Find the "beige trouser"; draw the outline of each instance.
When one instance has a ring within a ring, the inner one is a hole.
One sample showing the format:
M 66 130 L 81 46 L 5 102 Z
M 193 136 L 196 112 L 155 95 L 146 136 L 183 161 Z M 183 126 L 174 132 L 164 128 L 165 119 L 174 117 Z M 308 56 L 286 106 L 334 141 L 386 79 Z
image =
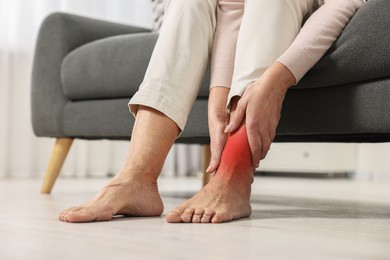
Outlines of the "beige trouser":
M 216 10 L 217 0 L 170 0 L 168 2 L 164 21 L 144 79 L 139 90 L 128 103 L 131 111 L 135 116 L 139 105 L 151 107 L 163 113 L 174 121 L 180 129 L 184 129 L 188 116 L 199 91 L 211 53 L 216 22 Z M 304 16 L 312 9 L 314 0 L 246 0 L 244 14 L 238 36 L 233 78 L 228 103 L 233 96 L 242 95 L 249 84 L 258 79 L 269 66 L 289 47 L 301 28 Z

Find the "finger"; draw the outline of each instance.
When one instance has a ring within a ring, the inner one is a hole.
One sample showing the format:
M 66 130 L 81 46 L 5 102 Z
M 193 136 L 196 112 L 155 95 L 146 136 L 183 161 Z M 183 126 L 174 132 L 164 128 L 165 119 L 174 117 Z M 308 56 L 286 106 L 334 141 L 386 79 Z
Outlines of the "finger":
M 276 131 L 269 131 L 269 133 L 268 138 L 264 138 L 263 143 L 261 156 L 261 160 L 265 159 L 271 147 L 272 143 L 275 138 L 276 134 Z M 275 129 L 276 129 L 276 127 L 272 128 Z
M 220 159 L 222 152 L 223 151 L 217 151 L 213 153 L 212 154 L 212 155 L 209 167 L 207 168 L 206 173 L 211 173 L 215 172 L 218 167 L 220 163 Z
M 247 128 L 248 140 L 251 152 L 252 158 L 252 164 L 255 168 L 257 166 L 260 160 L 261 156 L 262 139 L 261 138 L 260 132 L 259 132 L 255 129 L 252 127 L 248 127 L 247 125 Z
M 230 118 L 229 125 L 225 128 L 224 132 L 227 133 L 235 131 L 241 124 L 243 121 L 245 116 L 246 106 L 247 105 L 242 105 L 242 103 L 238 102 L 237 106 L 234 112 L 235 113 L 232 113 Z
M 211 160 L 210 165 L 206 172 L 208 173 L 212 173 L 215 172 L 218 167 L 220 163 L 221 152 L 217 152 L 219 153 L 215 155 L 215 154 L 212 155 L 212 159 Z
M 207 173 L 211 173 L 215 172 L 218 167 L 219 166 L 221 157 L 224 147 L 226 143 L 227 136 L 226 134 L 222 134 L 221 136 L 217 138 L 219 140 L 213 141 L 212 140 L 211 149 L 211 158 L 209 166 L 206 171 Z
M 264 139 L 264 141 L 262 141 L 261 154 L 261 158 L 259 159 L 263 160 L 266 156 L 268 152 L 270 149 L 271 143 L 272 143 L 270 138 L 268 136 L 268 138 L 264 136 L 262 136 L 262 139 Z

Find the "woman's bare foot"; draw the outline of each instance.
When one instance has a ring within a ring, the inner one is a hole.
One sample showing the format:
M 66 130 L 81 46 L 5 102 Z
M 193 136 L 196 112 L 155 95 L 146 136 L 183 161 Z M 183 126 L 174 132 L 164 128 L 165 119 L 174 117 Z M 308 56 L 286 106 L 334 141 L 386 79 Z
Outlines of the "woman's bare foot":
M 160 216 L 163 211 L 163 204 L 159 195 L 157 185 L 157 179 L 161 171 L 166 157 L 176 138 L 179 133 L 179 129 L 175 122 L 160 112 L 148 107 L 139 106 L 130 144 L 129 151 L 122 170 L 117 176 L 110 181 L 108 185 L 99 192 L 93 200 L 86 204 L 63 211 L 59 216 L 60 221 L 76 222 L 109 221 L 116 215 L 135 216 L 149 217 L 152 216 Z
M 250 150 L 247 137 L 245 123 L 239 129 L 228 137 L 227 142 L 223 151 L 219 167 L 215 175 L 207 185 L 193 197 L 166 215 L 166 220 L 171 223 L 177 223 L 181 222 L 188 223 L 217 223 L 226 222 L 250 216 L 251 212 L 250 200 L 251 186 L 253 179 L 253 169 Z
M 221 223 L 251 216 L 250 194 L 251 190 L 251 179 L 237 181 L 237 180 L 224 178 L 223 173 L 217 173 L 206 186 L 193 197 L 166 215 L 166 220 L 171 223 Z
M 152 181 L 141 177 L 129 179 L 125 179 L 118 175 L 109 182 L 109 184 L 100 191 L 93 200 L 80 206 L 70 208 L 60 213 L 59 218 L 61 221 L 78 223 L 80 222 L 109 221 L 116 215 L 133 216 L 141 216 L 145 217 L 156 216 L 160 216 L 163 211 L 163 204 L 159 195 L 156 181 Z

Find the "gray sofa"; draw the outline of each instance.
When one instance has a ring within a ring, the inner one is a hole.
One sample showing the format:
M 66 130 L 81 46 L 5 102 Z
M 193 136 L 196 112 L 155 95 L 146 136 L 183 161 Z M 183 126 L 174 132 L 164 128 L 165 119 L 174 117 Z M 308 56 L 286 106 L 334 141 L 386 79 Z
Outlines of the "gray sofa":
M 32 77 L 32 122 L 34 131 L 37 136 L 57 138 L 41 192 L 50 192 L 73 139 L 110 139 L 129 140 L 134 120 L 128 110 L 127 102 L 137 90 L 141 82 L 158 35 L 146 29 L 62 13 L 53 13 L 44 21 L 39 32 L 36 48 Z M 285 100 L 280 123 L 277 130 L 276 142 L 386 142 L 390 140 L 390 1 L 386 0 L 371 0 L 357 12 L 342 34 L 329 51 L 312 69 L 299 84 L 289 90 Z M 208 144 L 209 140 L 207 121 L 207 106 L 209 74 L 207 74 L 185 129 L 178 142 Z

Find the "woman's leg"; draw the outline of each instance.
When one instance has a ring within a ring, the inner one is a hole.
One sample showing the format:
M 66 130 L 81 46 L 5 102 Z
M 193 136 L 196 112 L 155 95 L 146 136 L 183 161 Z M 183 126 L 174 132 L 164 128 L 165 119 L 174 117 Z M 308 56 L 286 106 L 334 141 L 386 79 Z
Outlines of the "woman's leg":
M 61 213 L 59 217 L 61 221 L 76 222 L 106 221 L 111 219 L 115 215 L 140 216 L 160 216 L 163 211 L 163 205 L 158 193 L 157 180 L 166 157 L 175 140 L 184 126 L 190 110 L 198 92 L 199 86 L 206 68 L 211 48 L 215 22 L 215 12 L 216 0 L 193 0 L 189 1 L 177 0 L 172 0 L 168 2 L 166 17 L 146 74 L 140 90 L 130 102 L 131 110 L 136 116 L 136 122 L 133 130 L 128 154 L 123 167 L 117 176 L 111 180 L 107 186 L 101 190 L 93 200 L 83 205 L 71 208 Z
M 103 221 L 111 220 L 114 215 L 143 216 L 160 216 L 163 210 L 163 205 L 158 193 L 157 184 L 157 180 L 167 154 L 180 130 L 174 122 L 159 112 L 147 107 L 140 107 L 133 131 L 128 154 L 124 165 L 117 176 L 112 179 L 97 195 L 93 200 L 83 205 L 71 208 L 61 213 L 59 217 L 61 221 L 74 222 L 80 222 Z
M 251 159 L 250 150 L 246 133 L 245 124 L 242 124 L 237 131 L 229 135 L 223 152 L 221 158 L 220 165 L 210 182 L 200 191 L 193 197 L 179 206 L 174 210 L 166 215 L 167 222 L 176 223 L 182 222 L 187 223 L 218 223 L 230 221 L 241 218 L 250 216 L 252 210 L 249 202 L 251 190 L 251 185 L 253 181 L 253 169 Z M 232 100 L 232 113 L 234 114 L 236 105 L 238 100 Z
M 248 85 L 259 78 L 262 74 L 289 46 L 299 31 L 305 13 L 309 11 L 312 0 L 246 0 L 245 9 L 237 41 L 237 45 L 233 83 L 229 96 L 229 102 L 231 106 L 231 115 L 234 115 L 238 100 Z M 220 165 L 210 183 L 192 198 L 181 205 L 166 216 L 168 222 L 174 222 L 219 223 L 250 216 L 251 212 L 250 201 L 251 184 L 253 179 L 253 169 L 245 122 L 244 121 L 237 131 L 229 135 L 221 158 Z
M 216 23 L 215 13 L 217 0 L 193 0 L 189 1 L 177 0 L 170 0 L 167 4 L 166 16 L 163 23 L 158 41 L 155 47 L 143 82 L 139 90 L 134 96 L 129 103 L 131 111 L 136 114 L 138 105 L 150 106 L 163 113 L 168 117 L 175 121 L 181 129 L 183 129 L 191 109 L 199 91 L 200 85 L 204 77 L 211 51 Z

